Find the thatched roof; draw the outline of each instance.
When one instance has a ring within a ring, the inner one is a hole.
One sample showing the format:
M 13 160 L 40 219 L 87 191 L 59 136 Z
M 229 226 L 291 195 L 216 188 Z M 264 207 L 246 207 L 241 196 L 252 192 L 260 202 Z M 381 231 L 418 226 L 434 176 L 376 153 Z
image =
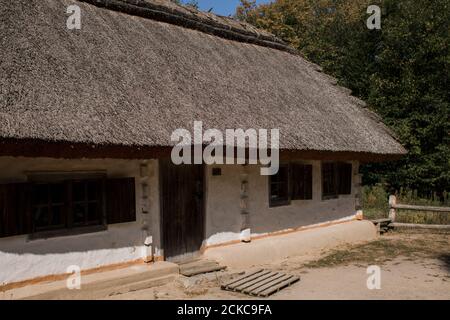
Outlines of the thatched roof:
M 0 0 L 0 136 L 4 139 L 31 139 L 104 145 L 141 146 L 171 146 L 170 135 L 175 128 L 192 128 L 194 120 L 202 120 L 206 128 L 224 129 L 229 128 L 280 128 L 280 144 L 282 149 L 351 152 L 390 155 L 404 154 L 405 150 L 393 137 L 377 116 L 367 110 L 361 101 L 351 96 L 347 90 L 336 85 L 335 80 L 321 72 L 317 66 L 307 61 L 273 36 L 231 19 L 178 6 L 163 0 Z M 82 10 L 82 30 L 68 30 L 66 9 L 69 4 L 77 4 Z

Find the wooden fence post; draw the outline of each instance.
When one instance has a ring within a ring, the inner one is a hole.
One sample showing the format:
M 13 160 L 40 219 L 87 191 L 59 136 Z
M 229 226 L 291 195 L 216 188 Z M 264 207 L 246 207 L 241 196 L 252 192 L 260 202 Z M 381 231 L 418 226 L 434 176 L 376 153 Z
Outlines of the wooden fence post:
M 395 195 L 390 195 L 389 198 L 389 218 L 393 221 L 391 222 L 395 222 L 396 216 L 396 211 L 395 207 L 397 203 L 397 199 Z

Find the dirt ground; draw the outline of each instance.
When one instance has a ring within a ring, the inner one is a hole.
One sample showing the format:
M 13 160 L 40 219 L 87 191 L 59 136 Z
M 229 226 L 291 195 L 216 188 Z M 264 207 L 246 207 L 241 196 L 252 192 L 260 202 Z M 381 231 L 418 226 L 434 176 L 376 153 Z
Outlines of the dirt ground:
M 275 261 L 269 264 L 256 266 L 276 271 L 280 271 L 301 276 L 301 281 L 271 296 L 270 299 L 429 299 L 450 299 L 450 234 L 408 233 L 395 233 L 386 234 L 379 239 L 363 245 L 347 246 L 330 251 L 324 252 L 308 261 L 303 257 L 290 257 L 282 261 Z M 202 275 L 189 278 L 181 277 L 175 282 L 159 287 L 109 297 L 109 299 L 226 299 L 251 299 L 251 297 L 238 293 L 224 291 L 220 289 L 220 285 L 238 276 L 243 270 L 228 270 L 224 272 Z M 381 289 L 369 290 L 367 286 L 368 277 L 367 268 L 373 265 L 379 266 L 381 271 Z

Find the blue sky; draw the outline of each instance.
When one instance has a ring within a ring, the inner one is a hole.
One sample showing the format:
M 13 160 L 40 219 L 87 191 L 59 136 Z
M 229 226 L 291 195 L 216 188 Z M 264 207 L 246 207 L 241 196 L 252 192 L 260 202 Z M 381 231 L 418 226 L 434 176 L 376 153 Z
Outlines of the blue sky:
M 220 15 L 227 16 L 231 14 L 234 14 L 235 12 L 236 7 L 240 4 L 240 0 L 198 0 L 199 5 L 201 10 L 203 11 L 207 11 L 211 8 L 213 8 L 212 12 L 213 12 Z M 270 2 L 270 0 L 257 0 L 257 4 Z M 186 2 L 186 0 L 185 1 L 182 2 Z

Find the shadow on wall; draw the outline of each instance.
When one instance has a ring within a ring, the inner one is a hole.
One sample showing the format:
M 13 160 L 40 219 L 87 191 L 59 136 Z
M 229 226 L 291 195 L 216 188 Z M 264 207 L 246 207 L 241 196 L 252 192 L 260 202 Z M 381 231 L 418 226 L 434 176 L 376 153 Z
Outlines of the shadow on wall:
M 227 238 L 240 233 L 246 227 L 250 227 L 252 234 L 264 234 L 277 232 L 289 229 L 334 221 L 353 216 L 355 212 L 355 194 L 343 195 L 336 199 L 322 200 L 321 195 L 320 161 L 309 161 L 313 166 L 313 200 L 292 200 L 290 204 L 277 207 L 270 207 L 269 200 L 269 177 L 260 175 L 259 166 L 254 165 L 242 166 L 212 166 L 221 168 L 222 174 L 214 177 L 208 170 L 207 201 L 207 238 L 213 237 L 219 239 L 236 240 Z M 242 209 L 242 189 L 246 190 L 246 200 L 245 209 Z M 248 182 L 247 188 L 242 186 L 244 180 Z M 242 214 L 245 210 L 248 214 Z
M 20 236 L 4 238 L 0 239 L 0 258 L 2 254 L 17 254 L 21 255 L 30 254 L 38 255 L 76 253 L 84 253 L 90 251 L 106 250 L 131 248 L 135 246 L 142 245 L 141 233 L 138 224 L 134 222 L 111 226 L 107 230 L 94 233 L 74 235 L 63 237 L 58 237 L 46 239 L 28 240 L 28 236 Z
M 324 204 L 316 203 L 305 204 L 300 201 L 288 207 L 284 207 L 272 208 L 261 214 L 251 217 L 252 233 L 260 234 L 271 233 L 288 229 L 302 227 L 335 221 L 349 217 L 354 214 L 353 202 L 340 199 L 341 200 L 336 199 Z

